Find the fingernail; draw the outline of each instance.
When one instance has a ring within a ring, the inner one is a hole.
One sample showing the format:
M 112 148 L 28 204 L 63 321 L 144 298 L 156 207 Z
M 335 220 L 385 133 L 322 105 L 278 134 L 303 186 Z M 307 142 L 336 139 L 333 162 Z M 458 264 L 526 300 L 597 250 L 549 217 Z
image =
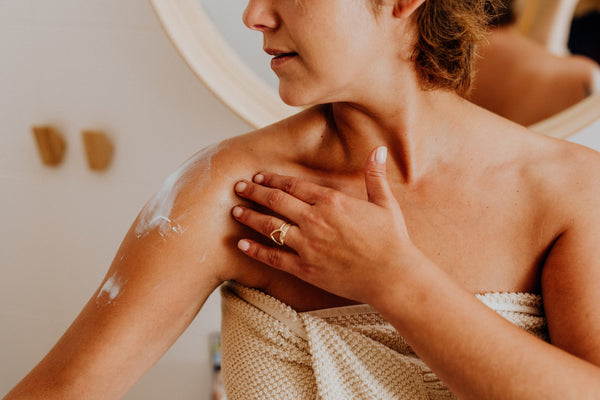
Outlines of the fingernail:
M 245 252 L 249 250 L 250 246 L 250 244 L 248 241 L 244 240 L 240 240 L 238 243 L 238 248 L 243 251 Z
M 233 208 L 232 213 L 234 217 L 238 218 L 242 216 L 243 210 L 241 207 L 237 206 Z
M 378 164 L 385 164 L 387 159 L 387 148 L 383 146 L 377 149 L 375 160 Z
M 260 174 L 256 174 L 254 178 L 254 182 L 260 184 L 264 181 L 264 175 Z
M 238 182 L 235 187 L 235 190 L 238 192 L 242 192 L 246 189 L 248 185 L 244 182 Z

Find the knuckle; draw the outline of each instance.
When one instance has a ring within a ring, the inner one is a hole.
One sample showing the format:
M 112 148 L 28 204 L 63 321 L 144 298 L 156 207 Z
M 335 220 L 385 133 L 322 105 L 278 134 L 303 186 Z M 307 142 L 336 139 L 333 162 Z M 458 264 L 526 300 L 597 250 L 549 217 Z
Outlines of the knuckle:
M 282 192 L 278 190 L 272 190 L 267 196 L 267 206 L 272 209 L 280 204 L 282 200 L 283 196 L 283 192 Z
M 271 249 L 267 251 L 266 259 L 268 264 L 276 268 L 281 266 L 281 256 L 278 250 L 276 249 Z
M 285 183 L 283 189 L 286 193 L 295 193 L 299 184 L 299 179 L 294 177 L 290 177 Z
M 307 208 L 309 209 L 303 209 L 299 210 L 299 219 L 300 221 L 304 221 L 311 222 L 311 221 L 313 218 L 313 214 L 312 207 Z
M 260 260 L 261 252 L 261 251 L 260 247 L 252 244 L 247 252 L 252 258 Z
M 326 204 L 331 205 L 337 205 L 341 203 L 341 199 L 342 197 L 340 193 L 334 190 L 327 190 L 323 195 L 323 200 Z
M 317 270 L 312 263 L 308 262 L 303 262 L 298 266 L 298 270 L 301 271 L 302 275 L 304 279 L 311 280 L 316 274 Z
M 319 227 L 323 225 L 323 219 L 320 213 L 314 211 L 306 214 L 306 221 L 308 221 L 312 227 Z
M 268 237 L 275 229 L 277 229 L 270 218 L 268 218 L 261 222 L 261 231 L 264 235 Z
M 304 250 L 302 254 L 302 263 L 305 267 L 309 267 L 309 266 L 314 264 L 316 260 L 316 254 L 313 248 L 311 247 L 304 249 Z
M 314 240 L 306 241 L 306 240 L 302 242 L 303 246 L 301 255 L 302 263 L 308 267 L 313 266 L 319 264 L 319 262 L 323 257 L 323 255 L 328 253 L 322 251 L 322 246 L 318 244 L 319 240 Z
M 319 208 L 315 208 L 315 209 L 308 211 L 305 215 L 303 219 L 304 222 L 303 227 L 308 235 L 314 238 L 312 239 L 320 238 L 324 232 L 329 232 L 331 228 L 330 223 L 331 214 L 328 209 Z
M 385 176 L 385 172 L 383 169 L 379 168 L 371 168 L 366 171 L 367 176 L 371 177 L 372 178 L 384 178 Z

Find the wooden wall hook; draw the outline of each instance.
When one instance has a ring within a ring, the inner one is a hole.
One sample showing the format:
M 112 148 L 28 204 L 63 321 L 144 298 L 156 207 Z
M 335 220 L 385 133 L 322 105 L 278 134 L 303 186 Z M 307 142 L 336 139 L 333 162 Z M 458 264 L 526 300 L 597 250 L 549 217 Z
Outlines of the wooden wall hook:
M 50 126 L 34 126 L 32 129 L 43 164 L 49 166 L 58 166 L 63 160 L 66 149 L 66 143 L 61 134 L 60 134 Z
M 96 131 L 82 131 L 82 137 L 89 168 L 96 171 L 102 171 L 108 168 L 112 160 L 114 152 L 114 147 L 107 135 L 102 132 Z

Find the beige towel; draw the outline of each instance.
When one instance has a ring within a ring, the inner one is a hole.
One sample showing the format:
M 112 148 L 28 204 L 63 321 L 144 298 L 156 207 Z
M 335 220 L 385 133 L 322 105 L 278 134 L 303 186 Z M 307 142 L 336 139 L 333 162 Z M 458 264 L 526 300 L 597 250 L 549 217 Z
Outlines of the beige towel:
M 278 300 L 259 291 L 233 283 L 228 283 L 222 286 L 222 362 L 226 391 L 229 400 L 254 399 L 321 399 L 325 400 L 420 399 L 426 400 L 455 399 L 455 397 L 426 365 L 421 361 L 393 327 L 368 305 L 353 306 L 299 313 Z M 540 295 L 511 293 L 477 295 L 480 300 L 513 323 L 546 340 L 547 331 Z

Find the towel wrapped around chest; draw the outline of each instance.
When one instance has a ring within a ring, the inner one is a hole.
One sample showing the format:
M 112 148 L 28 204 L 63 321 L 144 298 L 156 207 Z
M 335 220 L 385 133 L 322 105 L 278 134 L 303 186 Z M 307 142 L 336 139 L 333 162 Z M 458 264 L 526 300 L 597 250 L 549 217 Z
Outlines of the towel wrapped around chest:
M 392 399 L 439 400 L 456 398 L 448 389 L 414 352 L 393 327 L 368 305 L 351 306 L 300 313 L 276 299 L 260 291 L 230 282 L 222 285 L 222 365 L 227 396 L 228 400 L 255 399 L 295 399 L 352 400 Z M 494 293 L 476 296 L 485 304 L 516 325 L 547 341 L 547 329 L 540 295 L 525 293 Z

